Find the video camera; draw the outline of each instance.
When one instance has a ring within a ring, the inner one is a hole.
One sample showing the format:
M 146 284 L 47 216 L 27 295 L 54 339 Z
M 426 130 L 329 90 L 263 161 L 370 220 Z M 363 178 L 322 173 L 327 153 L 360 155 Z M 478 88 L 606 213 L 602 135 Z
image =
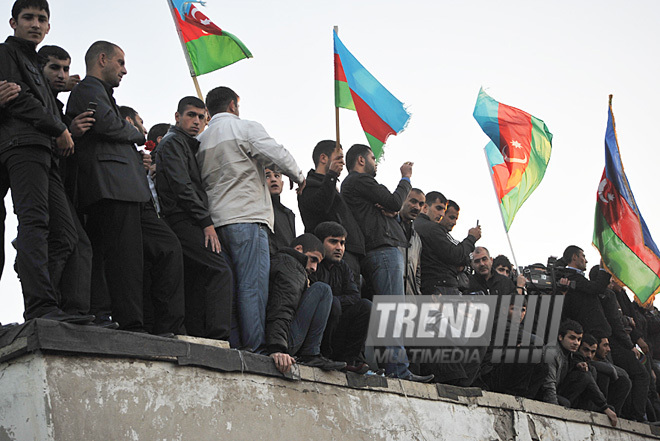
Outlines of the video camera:
M 558 259 L 554 256 L 549 256 L 546 266 L 540 263 L 533 264 L 520 269 L 521 274 L 527 279 L 526 286 L 526 290 L 528 294 L 542 295 L 545 294 L 553 294 L 571 288 L 575 288 L 575 282 L 571 281 L 568 286 L 559 284 L 560 279 L 569 277 L 575 272 L 573 269 L 567 268 L 561 259 Z

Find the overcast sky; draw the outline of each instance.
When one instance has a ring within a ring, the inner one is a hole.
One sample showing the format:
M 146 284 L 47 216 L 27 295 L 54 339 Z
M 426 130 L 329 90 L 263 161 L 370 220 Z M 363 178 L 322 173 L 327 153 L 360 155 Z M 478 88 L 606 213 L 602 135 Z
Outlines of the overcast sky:
M 543 182 L 518 213 L 509 233 L 520 266 L 545 261 L 549 255 L 560 255 L 569 243 L 583 247 L 591 264 L 598 263 L 599 255 L 591 245 L 596 193 L 604 165 L 604 138 L 609 94 L 614 94 L 614 108 L 622 159 L 635 197 L 652 234 L 660 240 L 660 214 L 655 181 L 660 156 L 655 135 L 660 112 L 654 103 L 660 102 L 660 26 L 660 2 L 654 1 L 436 1 L 359 1 L 243 0 L 239 2 L 208 0 L 205 13 L 220 27 L 241 38 L 255 57 L 198 78 L 204 94 L 217 85 L 231 86 L 241 97 L 241 118 L 260 121 L 269 133 L 293 153 L 305 173 L 312 167 L 311 152 L 317 141 L 334 138 L 332 26 L 339 25 L 339 36 L 350 51 L 386 88 L 407 105 L 413 116 L 406 131 L 390 139 L 376 178 L 393 191 L 400 177 L 399 168 L 404 161 L 414 161 L 412 184 L 426 191 L 438 190 L 463 208 L 453 235 L 461 240 L 479 219 L 484 234 L 478 244 L 488 247 L 493 255 L 510 253 L 483 152 L 488 139 L 471 115 L 480 86 L 498 101 L 519 108 L 543 120 L 554 135 L 552 156 Z M 132 106 L 143 116 L 147 129 L 158 122 L 172 122 L 178 99 L 195 93 L 166 0 L 95 2 L 52 0 L 51 5 L 51 31 L 43 43 L 60 45 L 72 54 L 72 72 L 84 75 L 83 53 L 95 40 L 110 40 L 125 50 L 128 73 L 115 93 L 118 104 Z M 13 269 L 14 251 L 8 245 L 6 264 L 0 286 L 1 295 L 0 322 L 22 321 L 22 295 Z M 367 142 L 355 112 L 341 109 L 341 140 L 344 147 Z M 10 215 L 7 221 L 6 244 L 16 236 L 16 220 Z M 283 202 L 298 213 L 294 192 L 285 191 Z M 5 34 L 9 36 L 10 1 L 4 1 Z

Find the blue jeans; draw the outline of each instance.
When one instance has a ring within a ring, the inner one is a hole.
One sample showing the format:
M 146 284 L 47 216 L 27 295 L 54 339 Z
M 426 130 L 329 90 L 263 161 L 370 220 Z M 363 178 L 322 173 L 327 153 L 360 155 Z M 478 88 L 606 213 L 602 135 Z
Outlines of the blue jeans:
M 366 253 L 366 256 L 361 263 L 361 268 L 362 272 L 371 282 L 375 295 L 405 295 L 404 276 L 405 278 L 405 265 L 403 255 L 397 247 L 380 247 Z M 400 345 L 393 347 L 388 347 L 388 352 L 393 355 L 396 362 L 385 363 L 384 367 L 388 375 L 392 374 L 399 378 L 404 378 L 410 375 L 408 359 L 403 346 L 403 341 L 401 340 Z
M 294 316 L 289 328 L 288 341 L 288 353 L 291 355 L 319 355 L 321 343 L 331 308 L 333 296 L 330 286 L 322 282 L 316 282 L 311 285 L 302 295 Z
M 217 231 L 224 251 L 229 255 L 234 275 L 235 291 L 234 303 L 236 307 L 236 314 L 233 318 L 231 342 L 233 346 L 253 352 L 257 352 L 265 343 L 265 322 L 269 280 L 270 260 L 268 237 L 265 227 L 255 223 L 240 223 L 219 227 Z

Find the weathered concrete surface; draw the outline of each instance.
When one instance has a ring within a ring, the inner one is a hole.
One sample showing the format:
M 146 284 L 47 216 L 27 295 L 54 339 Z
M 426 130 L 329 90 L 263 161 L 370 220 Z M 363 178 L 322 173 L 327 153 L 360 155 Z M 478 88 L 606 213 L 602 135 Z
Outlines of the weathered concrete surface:
M 626 430 L 612 429 L 604 415 L 566 409 L 529 400 L 475 391 L 461 395 L 459 388 L 438 391 L 434 385 L 419 385 L 404 381 L 390 381 L 387 387 L 348 388 L 345 375 L 302 368 L 297 381 L 250 373 L 221 372 L 201 367 L 180 365 L 167 361 L 151 361 L 124 357 L 72 356 L 37 351 L 0 364 L 0 440 L 208 440 L 225 439 L 248 440 L 272 439 L 301 440 L 317 439 L 424 440 L 628 440 L 654 439 L 648 426 L 626 422 Z

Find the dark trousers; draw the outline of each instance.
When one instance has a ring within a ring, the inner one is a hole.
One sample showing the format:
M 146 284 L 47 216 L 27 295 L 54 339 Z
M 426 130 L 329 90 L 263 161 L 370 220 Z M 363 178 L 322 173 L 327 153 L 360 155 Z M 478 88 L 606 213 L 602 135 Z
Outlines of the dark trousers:
M 321 345 L 321 351 L 323 355 L 334 360 L 351 362 L 358 359 L 366 341 L 372 305 L 371 301 L 365 299 L 361 299 L 356 303 L 342 308 L 339 297 L 334 296 L 332 305 Z
M 605 396 L 608 403 L 614 407 L 617 415 L 621 414 L 624 403 L 630 392 L 631 386 L 631 382 L 625 370 L 606 361 L 593 361 L 591 364 L 596 370 L 598 374 L 596 379 L 598 386 Z M 616 376 L 612 375 L 613 370 Z
M 77 240 L 71 254 L 69 256 L 63 269 L 59 286 L 59 292 L 61 300 L 61 309 L 70 314 L 88 314 L 90 310 L 90 301 L 92 265 L 92 248 L 91 243 L 81 223 L 79 218 L 76 214 L 72 203 L 67 200 L 76 234 Z M 50 234 L 53 234 L 52 225 Z
M 16 266 L 21 282 L 25 306 L 24 316 L 26 320 L 39 317 L 58 308 L 58 299 L 51 280 L 51 273 L 59 281 L 61 270 L 73 247 L 71 240 L 53 235 L 49 236 L 49 223 L 58 224 L 62 230 L 73 231 L 71 214 L 64 195 L 63 188 L 49 149 L 39 146 L 22 146 L 5 151 L 0 154 L 1 173 L 4 181 L 8 177 L 15 212 L 19 223 L 17 239 L 15 243 L 17 252 Z M 6 192 L 6 183 L 3 190 Z
M 639 361 L 631 350 L 626 348 L 619 344 L 616 340 L 612 339 L 610 343 L 611 347 L 611 354 L 614 364 L 622 368 L 627 372 L 632 384 L 631 390 L 622 412 L 624 417 L 636 421 L 644 421 L 645 410 L 649 386 L 649 375 L 646 370 Z
M 177 237 L 163 219 L 159 218 L 151 202 L 146 202 L 143 207 L 141 223 L 144 259 L 144 287 L 145 327 L 154 334 L 170 333 L 179 334 L 185 333 L 184 322 L 184 271 L 182 251 Z M 151 314 L 147 314 L 147 305 L 149 305 Z M 146 318 L 151 315 L 150 319 Z
M 188 335 L 208 338 L 228 340 L 231 327 L 231 310 L 233 291 L 233 277 L 231 269 L 222 254 L 215 253 L 205 246 L 203 229 L 192 220 L 183 219 L 174 221 L 168 220 L 171 229 L 179 239 L 183 253 L 185 286 L 185 325 Z
M 141 224 L 141 203 L 110 200 L 102 200 L 87 208 L 88 217 L 86 225 L 88 235 L 91 241 L 94 255 L 92 277 L 92 313 L 98 316 L 107 314 L 109 299 L 112 318 L 119 323 L 121 330 L 143 331 L 142 297 L 143 293 L 143 250 Z

